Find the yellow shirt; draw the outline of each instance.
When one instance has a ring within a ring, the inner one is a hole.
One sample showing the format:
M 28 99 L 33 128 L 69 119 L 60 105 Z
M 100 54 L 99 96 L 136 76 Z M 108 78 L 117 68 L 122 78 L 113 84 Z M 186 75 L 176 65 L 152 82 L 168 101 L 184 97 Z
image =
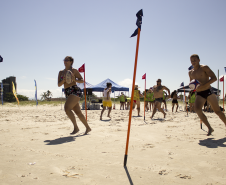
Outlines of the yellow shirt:
M 138 100 L 139 102 L 140 98 L 140 95 L 139 90 L 134 90 L 134 100 Z

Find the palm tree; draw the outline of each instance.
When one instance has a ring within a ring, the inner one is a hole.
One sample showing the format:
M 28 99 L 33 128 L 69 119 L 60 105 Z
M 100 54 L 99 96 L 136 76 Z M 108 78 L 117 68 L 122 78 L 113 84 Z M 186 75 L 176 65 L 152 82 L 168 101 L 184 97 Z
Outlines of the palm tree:
M 46 100 L 47 99 L 47 95 L 46 92 L 43 92 L 43 94 L 41 94 L 41 100 Z
M 50 101 L 51 101 L 51 98 L 52 94 L 48 89 L 46 93 L 47 97 L 47 100 Z
M 48 99 L 49 98 L 52 96 L 53 96 L 51 92 L 48 90 L 47 90 L 46 94 Z

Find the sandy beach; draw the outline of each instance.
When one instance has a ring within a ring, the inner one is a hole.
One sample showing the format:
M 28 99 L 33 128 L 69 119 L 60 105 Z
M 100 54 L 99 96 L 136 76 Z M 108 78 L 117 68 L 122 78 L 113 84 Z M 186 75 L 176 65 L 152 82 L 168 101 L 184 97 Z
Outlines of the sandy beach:
M 207 127 L 203 125 L 203 131 L 200 127 L 199 117 L 194 113 L 187 116 L 186 112 L 181 111 L 172 114 L 170 106 L 165 119 L 161 113 L 157 112 L 152 121 L 150 118 L 152 112 L 146 112 L 146 122 L 143 117 L 137 117 L 137 111 L 133 111 L 127 166 L 127 169 L 123 167 L 128 124 L 128 111 L 119 109 L 118 103 L 116 109 L 111 112 L 112 119 L 107 118 L 107 112 L 105 111 L 103 117 L 103 122 L 99 120 L 100 114 L 100 110 L 88 110 L 88 122 L 93 131 L 87 135 L 83 135 L 85 128 L 78 118 L 77 121 L 80 130 L 79 134 L 73 136 L 69 134 L 73 129 L 72 123 L 60 106 L 43 105 L 39 106 L 25 106 L 17 107 L 6 106 L 0 107 L 0 185 L 20 184 L 37 185 L 41 184 L 56 185 L 63 184 L 68 185 L 73 184 L 80 185 L 125 185 L 129 184 L 140 185 L 169 185 L 173 184 L 184 185 L 195 185 L 193 184 L 205 185 L 226 184 L 226 127 L 216 114 L 212 113 L 206 113 L 207 116 L 212 126 L 215 130 L 211 136 L 206 136 Z M 143 115 L 143 108 L 141 108 L 141 115 Z

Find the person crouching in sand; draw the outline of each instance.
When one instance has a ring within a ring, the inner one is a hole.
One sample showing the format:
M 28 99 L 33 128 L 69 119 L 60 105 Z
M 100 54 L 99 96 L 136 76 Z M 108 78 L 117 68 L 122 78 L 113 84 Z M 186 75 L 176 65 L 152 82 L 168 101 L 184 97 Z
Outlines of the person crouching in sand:
M 112 107 L 112 102 L 110 97 L 112 84 L 111 83 L 107 83 L 107 88 L 104 89 L 103 94 L 103 108 L 101 112 L 100 119 L 101 120 L 102 120 L 102 116 L 104 111 L 105 111 L 106 107 L 108 107 L 108 113 L 107 117 L 111 118 L 110 115 L 110 114 Z
M 66 100 L 64 107 L 65 112 L 74 125 L 74 129 L 72 133 L 70 134 L 75 134 L 80 131 L 77 125 L 75 117 L 72 111 L 73 110 L 74 112 L 79 118 L 86 128 L 85 134 L 86 134 L 91 131 L 91 129 L 88 124 L 84 116 L 81 111 L 79 104 L 80 99 L 81 95 L 82 95 L 81 90 L 77 85 L 76 83 L 83 83 L 83 79 L 81 75 L 78 71 L 77 69 L 72 68 L 72 67 L 74 60 L 72 57 L 68 56 L 64 58 L 64 62 L 65 68 L 66 69 L 59 71 L 58 78 L 58 87 L 64 85 Z M 69 69 L 72 78 L 72 82 L 70 84 L 66 83 L 66 73 Z
M 198 80 L 200 84 L 196 89 L 196 97 L 194 105 L 195 111 L 198 115 L 199 117 L 208 128 L 208 132 L 207 136 L 211 135 L 211 134 L 214 130 L 210 125 L 208 121 L 206 116 L 203 113 L 202 108 L 206 101 L 208 101 L 214 111 L 224 123 L 226 127 L 226 118 L 224 114 L 220 109 L 216 95 L 211 92 L 211 88 L 210 84 L 214 83 L 217 79 L 214 73 L 208 66 L 204 65 L 200 65 L 200 60 L 198 55 L 196 54 L 195 54 L 190 56 L 191 63 L 194 68 L 191 70 L 189 72 L 190 81 L 194 79 Z
M 158 79 L 157 81 L 157 85 L 154 86 L 153 89 L 155 100 L 155 104 L 153 112 L 151 118 L 151 120 L 156 112 L 156 108 L 157 109 L 164 114 L 164 119 L 166 115 L 166 114 L 162 108 L 161 109 L 161 104 L 163 100 L 163 90 L 167 90 L 168 92 L 168 94 L 170 94 L 170 90 L 166 87 L 161 85 L 161 79 Z

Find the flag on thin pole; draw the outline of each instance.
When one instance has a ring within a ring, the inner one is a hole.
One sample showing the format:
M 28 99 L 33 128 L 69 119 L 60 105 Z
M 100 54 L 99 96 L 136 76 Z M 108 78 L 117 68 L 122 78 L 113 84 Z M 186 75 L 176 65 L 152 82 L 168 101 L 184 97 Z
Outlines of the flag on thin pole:
M 226 73 L 226 67 L 224 67 L 225 71 Z
M 220 77 L 220 82 L 223 82 L 223 113 L 224 111 L 224 97 L 225 99 L 224 94 L 224 75 L 221 79 Z
M 142 77 L 142 79 L 145 79 L 145 83 L 144 96 L 144 121 L 145 119 L 145 106 L 146 92 L 146 72 Z
M 86 88 L 85 75 L 85 63 L 77 70 L 80 72 L 84 72 L 84 87 L 85 101 L 85 108 L 86 118 L 86 122 L 87 120 L 87 111 L 86 98 Z
M 184 87 L 184 82 L 182 82 L 180 86 L 180 87 Z
M 3 59 L 1 55 L 0 56 L 0 62 L 3 62 Z
M 129 139 L 130 131 L 131 121 L 133 105 L 134 93 L 135 84 L 136 74 L 137 65 L 138 53 L 139 45 L 140 33 L 142 21 L 143 11 L 142 9 L 138 11 L 136 15 L 137 16 L 137 20 L 136 24 L 138 28 L 137 28 L 131 36 L 132 37 L 136 36 L 137 34 L 137 44 L 136 49 L 135 62 L 134 66 L 133 81 L 132 88 L 131 101 L 130 105 L 129 120 L 128 125 L 127 138 L 125 154 L 124 159 L 124 166 L 126 166 L 127 162 L 128 151 Z
M 36 107 L 38 105 L 37 94 L 37 85 L 36 80 L 34 80 L 35 84 L 35 95 L 36 103 Z
M 15 87 L 13 81 L 12 84 L 13 87 L 12 91 L 18 103 L 19 106 L 19 101 L 17 97 Z
M 3 104 L 3 83 L 1 83 L 1 96 L 2 106 Z

